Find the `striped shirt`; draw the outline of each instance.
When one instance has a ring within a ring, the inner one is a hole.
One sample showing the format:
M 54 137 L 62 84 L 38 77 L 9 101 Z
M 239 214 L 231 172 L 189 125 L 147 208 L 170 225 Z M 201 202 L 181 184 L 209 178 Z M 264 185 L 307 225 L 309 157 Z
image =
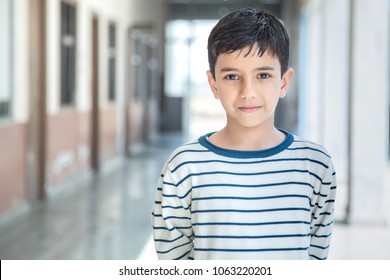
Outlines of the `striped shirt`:
M 164 166 L 158 185 L 152 215 L 154 242 L 159 259 L 327 259 L 333 222 L 333 216 L 336 188 L 336 177 L 331 158 L 325 149 L 321 146 L 283 131 L 286 135 L 285 140 L 276 147 L 259 151 L 238 151 L 219 148 L 208 141 L 209 134 L 200 137 L 197 141 L 186 144 L 176 149 Z

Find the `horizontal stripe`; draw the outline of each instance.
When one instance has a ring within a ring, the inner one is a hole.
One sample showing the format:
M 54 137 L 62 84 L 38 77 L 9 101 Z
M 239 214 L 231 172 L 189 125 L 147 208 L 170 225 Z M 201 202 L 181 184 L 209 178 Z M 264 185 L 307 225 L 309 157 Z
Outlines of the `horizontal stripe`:
M 314 234 L 311 236 L 318 238 L 328 238 L 333 234 L 330 233 L 325 235 L 320 235 Z
M 191 226 L 182 227 L 180 226 L 176 226 L 172 228 L 162 227 L 153 226 L 153 230 L 160 230 L 173 231 L 179 229 L 191 229 Z
M 167 162 L 170 163 L 175 159 L 175 158 L 181 154 L 186 153 L 204 153 L 204 152 L 208 153 L 211 151 L 205 150 L 194 150 L 188 149 L 190 150 L 184 150 L 177 153 Z
M 181 205 L 178 206 L 164 205 L 160 207 L 163 209 L 168 209 L 166 208 L 175 209 L 182 209 L 187 210 L 191 207 L 189 206 L 190 207 L 185 207 Z
M 330 158 L 330 157 L 327 153 L 322 150 L 316 148 L 308 147 L 295 147 L 293 148 L 287 148 L 286 150 L 296 151 L 297 150 L 309 150 L 318 152 L 324 155 L 328 158 Z
M 310 210 L 311 209 L 303 208 L 296 208 L 290 207 L 292 208 L 285 208 L 265 209 L 248 209 L 250 210 L 242 209 L 218 209 L 198 210 L 192 210 L 191 214 L 192 213 L 204 213 L 223 212 L 227 212 L 246 213 L 253 213 L 270 212 L 289 211 L 305 211 L 309 212 Z
M 194 223 L 191 225 L 196 226 L 258 226 L 273 225 L 292 224 L 310 224 L 310 222 L 306 221 L 274 221 L 272 222 L 200 222 Z
M 167 216 L 162 218 L 165 220 L 174 219 L 192 220 L 191 219 L 190 217 L 175 216 Z
M 192 191 L 190 188 L 187 193 L 182 196 L 181 196 L 174 194 L 164 194 L 163 192 L 162 196 L 167 198 L 171 197 L 175 197 L 181 199 L 183 199 L 187 197 Z
M 332 225 L 333 224 L 333 220 L 332 222 L 330 222 L 326 224 L 314 224 L 314 227 L 328 227 Z
M 186 255 L 190 254 L 191 250 L 188 251 L 176 258 L 173 260 L 178 260 L 183 259 Z
M 322 197 L 326 197 L 329 195 L 327 194 L 322 194 L 319 192 L 317 192 L 313 191 L 313 195 Z
M 157 253 L 164 254 L 168 253 L 176 249 L 187 245 L 191 243 L 192 242 L 191 240 L 185 243 L 174 247 L 168 250 L 164 251 L 157 251 Z
M 304 251 L 308 249 L 308 247 L 286 248 L 258 248 L 246 249 L 238 248 L 234 249 L 226 248 L 199 248 L 195 247 L 194 250 L 197 251 L 210 251 L 229 252 L 263 252 L 268 251 L 266 252 L 275 251 Z
M 327 258 L 326 257 L 322 258 L 319 257 L 313 254 L 309 254 L 310 257 L 318 260 L 326 260 Z
M 310 236 L 309 232 L 308 234 L 294 234 L 276 235 L 272 235 L 252 236 L 241 236 L 213 235 L 195 235 L 196 238 L 203 238 L 222 239 L 262 239 L 277 238 L 281 238 L 300 237 L 305 237 Z
M 322 181 L 321 177 L 312 172 L 308 170 L 291 169 L 289 170 L 276 170 L 263 172 L 243 173 L 234 172 L 220 171 L 215 171 L 205 172 L 193 173 L 189 174 L 182 179 L 177 183 L 176 184 L 171 182 L 164 181 L 163 183 L 168 185 L 177 186 L 175 187 L 180 186 L 183 182 L 192 177 L 202 176 L 207 175 L 223 175 L 244 176 L 242 177 L 250 176 L 269 175 L 273 174 L 294 173 L 306 173 L 314 177 L 319 180 L 322 184 L 331 184 L 331 182 L 322 182 Z
M 318 215 L 320 216 L 325 215 L 330 215 L 334 213 L 332 212 L 322 212 Z
M 310 247 L 322 249 L 322 250 L 327 249 L 329 248 L 329 244 L 328 246 L 322 246 L 311 244 Z
M 295 142 L 294 140 L 295 145 L 297 143 L 301 143 L 306 145 L 306 147 L 316 147 L 320 150 L 324 150 L 323 146 L 320 145 L 311 141 L 309 141 L 305 139 L 303 139 L 299 137 L 294 137 Z
M 185 234 L 181 234 L 180 236 L 172 240 L 162 239 L 154 239 L 155 242 L 157 242 L 170 243 L 180 239 L 185 236 L 183 235 Z
M 179 168 L 185 165 L 192 164 L 196 165 L 199 164 L 204 165 L 202 164 L 213 163 L 220 163 L 236 165 L 245 165 L 258 164 L 262 164 L 274 162 L 278 162 L 297 161 L 306 161 L 314 163 L 321 165 L 326 168 L 328 168 L 328 166 L 320 161 L 308 158 L 282 158 L 278 159 L 267 160 L 255 161 L 237 161 L 215 160 L 206 160 L 190 161 L 186 161 L 181 163 L 177 165 L 174 169 L 170 170 L 171 173 L 175 173 Z
M 248 188 L 253 188 L 272 187 L 277 186 L 296 185 L 301 185 L 308 186 L 312 188 L 314 187 L 311 184 L 304 182 L 290 181 L 286 181 L 288 182 L 271 183 L 267 184 L 253 184 L 249 185 L 243 184 L 220 184 L 222 183 L 216 184 L 208 184 L 196 185 L 192 186 L 192 189 L 204 188 L 213 187 L 219 187 Z
M 270 199 L 289 198 L 297 198 L 297 197 L 301 198 L 310 199 L 308 196 L 304 195 L 277 195 L 277 196 L 257 197 L 239 197 L 233 196 L 235 197 L 229 196 L 225 196 L 205 197 L 198 197 L 192 198 L 193 201 L 204 200 L 263 200 Z

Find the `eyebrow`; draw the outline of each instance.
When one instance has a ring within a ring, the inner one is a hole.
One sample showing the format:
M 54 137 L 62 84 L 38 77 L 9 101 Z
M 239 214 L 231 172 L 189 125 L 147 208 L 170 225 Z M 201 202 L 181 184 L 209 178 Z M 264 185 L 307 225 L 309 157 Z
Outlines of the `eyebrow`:
M 256 68 L 255 71 L 274 71 L 275 69 L 274 67 L 268 66 L 261 66 L 263 67 Z M 220 72 L 222 73 L 227 72 L 235 71 L 239 71 L 239 69 L 238 68 L 228 67 L 224 67 L 226 68 L 222 68 Z

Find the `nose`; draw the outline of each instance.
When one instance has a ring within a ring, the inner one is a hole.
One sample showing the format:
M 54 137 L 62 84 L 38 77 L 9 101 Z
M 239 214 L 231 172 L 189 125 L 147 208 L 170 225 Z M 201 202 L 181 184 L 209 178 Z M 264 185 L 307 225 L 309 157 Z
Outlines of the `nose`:
M 247 98 L 254 98 L 257 96 L 255 88 L 253 85 L 252 81 L 246 80 L 248 81 L 244 81 L 242 84 L 240 95 L 242 99 Z

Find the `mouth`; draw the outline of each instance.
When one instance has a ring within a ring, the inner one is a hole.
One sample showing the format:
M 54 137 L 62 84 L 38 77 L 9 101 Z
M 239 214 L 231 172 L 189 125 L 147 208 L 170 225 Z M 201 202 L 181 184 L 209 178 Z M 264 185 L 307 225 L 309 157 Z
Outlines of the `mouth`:
M 255 112 L 261 108 L 261 106 L 241 106 L 237 108 L 243 112 L 248 113 L 250 113 Z

